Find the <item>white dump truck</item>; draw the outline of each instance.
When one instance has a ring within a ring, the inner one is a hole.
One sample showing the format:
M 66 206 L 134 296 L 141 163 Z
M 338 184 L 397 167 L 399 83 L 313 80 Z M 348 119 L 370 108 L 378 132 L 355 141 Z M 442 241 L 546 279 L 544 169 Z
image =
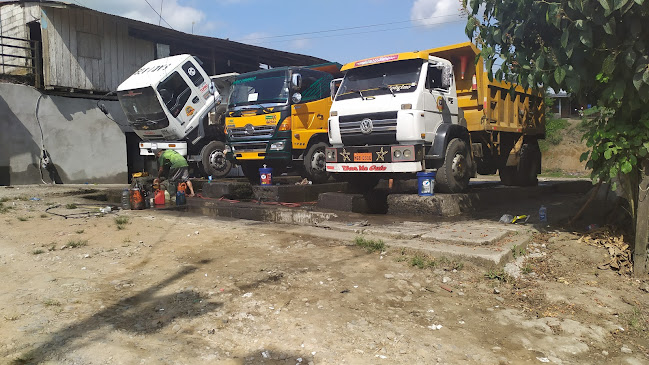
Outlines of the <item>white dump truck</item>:
M 352 62 L 343 66 L 344 78 L 332 82 L 333 101 L 328 122 L 329 141 L 332 147 L 326 149 L 326 169 L 338 179 L 347 181 L 356 187 L 366 189 L 374 187 L 380 178 L 404 179 L 413 177 L 417 172 L 436 171 L 436 190 L 442 192 L 461 192 L 467 188 L 470 178 L 479 174 L 495 174 L 498 170 L 502 181 L 506 185 L 536 185 L 541 166 L 541 155 L 538 143 L 545 135 L 543 98 L 541 94 L 505 83 L 489 81 L 481 59 L 475 62 L 479 50 L 469 42 L 460 44 L 417 52 L 398 53 Z
M 228 104 L 227 99 L 231 83 L 237 73 L 226 74 L 211 77 L 207 75 L 197 58 L 187 54 L 183 54 L 150 61 L 133 74 L 118 87 L 117 96 L 129 122 L 135 132 L 142 140 L 140 144 L 140 155 L 153 157 L 152 149 L 173 149 L 185 156 L 190 163 L 200 168 L 202 174 L 218 177 L 227 175 L 231 168 L 231 163 L 224 158 L 225 139 L 223 118 Z

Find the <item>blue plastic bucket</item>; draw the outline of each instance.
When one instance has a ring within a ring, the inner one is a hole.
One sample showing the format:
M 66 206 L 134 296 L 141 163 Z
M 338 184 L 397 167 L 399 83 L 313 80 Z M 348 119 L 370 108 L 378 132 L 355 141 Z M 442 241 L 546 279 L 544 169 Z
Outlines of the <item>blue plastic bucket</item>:
M 432 171 L 428 172 L 417 172 L 418 186 L 418 196 L 430 196 L 434 195 L 434 188 L 436 172 Z
M 273 169 L 268 167 L 261 167 L 260 169 L 259 167 L 260 180 L 260 184 L 263 185 L 272 185 L 272 173 Z

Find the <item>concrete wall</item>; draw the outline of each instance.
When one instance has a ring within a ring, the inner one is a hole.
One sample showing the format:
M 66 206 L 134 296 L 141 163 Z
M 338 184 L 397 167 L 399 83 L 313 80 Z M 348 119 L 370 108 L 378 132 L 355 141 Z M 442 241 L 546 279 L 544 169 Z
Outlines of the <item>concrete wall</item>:
M 45 182 L 72 183 L 128 183 L 126 141 L 124 131 L 128 129 L 126 119 L 117 101 L 103 101 L 115 122 L 111 121 L 97 107 L 96 100 L 45 95 L 30 86 L 4 83 L 0 83 L 0 185 L 42 184 L 41 175 Z M 49 154 L 52 162 L 50 169 L 39 169 L 41 158 L 42 145 Z

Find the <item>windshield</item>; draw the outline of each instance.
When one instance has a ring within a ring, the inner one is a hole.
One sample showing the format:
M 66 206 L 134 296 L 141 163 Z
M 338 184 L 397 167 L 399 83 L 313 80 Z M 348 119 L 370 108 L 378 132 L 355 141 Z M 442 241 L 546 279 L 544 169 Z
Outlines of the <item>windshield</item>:
M 241 75 L 233 82 L 231 95 L 229 101 L 229 106 L 233 107 L 264 104 L 286 104 L 288 101 L 289 90 L 288 77 L 288 70 L 272 71 L 251 75 Z
M 122 92 L 118 92 L 118 98 L 127 119 L 134 129 L 146 130 L 166 128 L 169 124 L 167 117 L 160 104 L 153 88 L 149 87 L 131 90 Z
M 351 69 L 347 71 L 339 89 L 335 100 L 343 100 L 352 98 L 361 97 L 412 92 L 417 88 L 421 68 L 424 63 L 422 59 L 413 59 L 379 64 Z

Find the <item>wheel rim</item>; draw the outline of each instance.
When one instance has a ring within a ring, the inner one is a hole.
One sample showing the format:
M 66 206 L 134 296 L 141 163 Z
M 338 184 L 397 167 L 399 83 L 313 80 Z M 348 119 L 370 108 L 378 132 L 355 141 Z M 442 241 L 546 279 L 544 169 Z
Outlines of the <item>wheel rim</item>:
M 326 156 L 324 152 L 324 150 L 318 149 L 313 155 L 310 162 L 311 169 L 316 171 L 320 171 L 324 172 L 326 169 Z
M 224 151 L 216 150 L 211 153 L 209 157 L 209 161 L 210 167 L 218 171 L 221 171 L 225 169 L 227 165 L 227 161 L 223 152 Z
M 466 160 L 464 156 L 460 154 L 456 154 L 453 159 L 451 167 L 453 176 L 456 180 L 460 180 L 465 177 L 466 164 Z

